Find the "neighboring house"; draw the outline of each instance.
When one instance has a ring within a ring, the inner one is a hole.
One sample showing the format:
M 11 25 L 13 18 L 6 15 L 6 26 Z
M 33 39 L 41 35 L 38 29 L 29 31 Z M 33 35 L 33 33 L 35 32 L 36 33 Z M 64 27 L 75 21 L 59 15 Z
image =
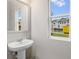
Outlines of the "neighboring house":
M 63 26 L 69 26 L 69 18 L 61 18 L 58 22 L 60 26 L 60 30 L 61 28 L 62 30 Z
M 63 17 L 59 19 L 55 18 L 52 20 L 52 30 L 57 31 L 62 31 L 63 30 L 63 26 L 69 26 L 69 18 L 65 18 Z

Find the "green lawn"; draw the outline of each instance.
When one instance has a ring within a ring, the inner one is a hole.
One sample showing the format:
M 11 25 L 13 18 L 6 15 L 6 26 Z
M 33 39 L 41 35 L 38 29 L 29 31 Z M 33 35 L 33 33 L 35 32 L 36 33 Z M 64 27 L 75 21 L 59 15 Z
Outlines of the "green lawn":
M 52 36 L 64 37 L 69 37 L 69 34 L 65 34 L 61 33 L 62 34 L 58 33 L 51 33 Z

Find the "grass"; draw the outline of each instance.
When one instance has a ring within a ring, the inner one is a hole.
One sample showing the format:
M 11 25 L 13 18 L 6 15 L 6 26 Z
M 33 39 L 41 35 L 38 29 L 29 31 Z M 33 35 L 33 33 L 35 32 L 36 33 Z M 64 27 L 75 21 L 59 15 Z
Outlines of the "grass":
M 69 34 L 57 33 L 51 33 L 52 36 L 64 37 L 67 37 L 68 39 L 69 35 Z

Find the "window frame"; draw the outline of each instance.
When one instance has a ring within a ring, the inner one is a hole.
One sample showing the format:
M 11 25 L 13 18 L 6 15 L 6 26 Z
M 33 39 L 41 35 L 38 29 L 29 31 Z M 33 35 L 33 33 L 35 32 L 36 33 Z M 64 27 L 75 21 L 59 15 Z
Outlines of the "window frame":
M 71 42 L 71 15 L 70 18 L 69 23 L 70 27 L 68 28 L 70 28 L 69 33 L 69 37 L 67 38 L 68 37 L 63 37 L 51 36 L 51 23 L 52 25 L 51 20 L 52 22 L 51 17 L 52 19 L 50 8 L 50 4 L 51 0 L 48 0 L 48 15 L 49 13 L 48 18 L 48 39 L 52 40 L 56 40 L 63 41 Z

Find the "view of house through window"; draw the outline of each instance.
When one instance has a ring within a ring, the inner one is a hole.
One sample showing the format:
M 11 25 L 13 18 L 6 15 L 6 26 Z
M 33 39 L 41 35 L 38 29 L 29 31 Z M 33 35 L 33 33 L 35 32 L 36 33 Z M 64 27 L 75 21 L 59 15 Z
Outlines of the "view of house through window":
M 50 8 L 49 10 L 50 12 L 50 16 L 49 16 L 51 20 L 51 36 L 62 37 L 67 37 L 68 38 L 69 37 L 70 25 L 70 0 L 50 0 L 50 4 L 49 2 L 50 6 L 49 4 Z

